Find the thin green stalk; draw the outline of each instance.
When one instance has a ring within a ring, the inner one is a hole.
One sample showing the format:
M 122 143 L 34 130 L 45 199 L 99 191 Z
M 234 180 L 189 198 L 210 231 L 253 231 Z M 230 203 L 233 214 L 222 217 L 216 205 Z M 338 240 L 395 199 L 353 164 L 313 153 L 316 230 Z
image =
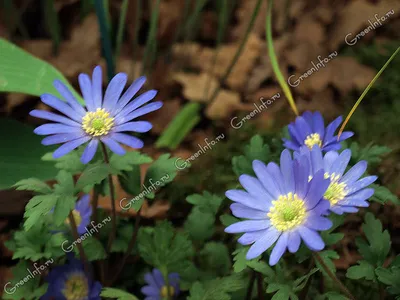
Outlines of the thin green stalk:
M 385 64 L 375 76 L 372 80 L 368 85 L 359 98 L 349 113 L 342 125 L 339 131 L 338 137 L 338 141 L 346 125 L 365 96 L 376 81 L 387 67 L 390 63 L 393 60 L 400 50 L 399 46 L 397 49 L 391 56 Z
M 136 0 L 135 18 L 134 33 L 134 37 L 132 49 L 132 73 L 136 79 L 135 60 L 135 55 L 138 48 L 139 33 L 141 18 L 142 4 L 142 0 Z
M 151 15 L 150 27 L 149 30 L 146 43 L 145 50 L 143 57 L 142 74 L 147 74 L 147 72 L 151 67 L 153 63 L 156 54 L 157 46 L 157 34 L 158 22 L 159 14 L 160 0 L 156 0 L 155 3 L 156 1 L 155 7 Z
M 176 43 L 179 39 L 184 29 L 187 25 L 187 20 L 192 0 L 185 0 L 183 13 L 178 26 L 173 40 L 172 45 Z
M 185 30 L 185 42 L 190 40 L 194 37 L 196 32 L 197 32 L 199 18 L 202 10 L 208 1 L 209 0 L 196 0 L 194 11 L 190 16 L 187 23 Z
M 268 3 L 268 8 L 266 20 L 266 39 L 268 50 L 269 55 L 272 67 L 276 77 L 292 109 L 296 115 L 298 115 L 298 111 L 292 95 L 289 87 L 287 83 L 284 79 L 283 75 L 279 67 L 278 60 L 275 53 L 273 45 L 272 30 L 272 14 L 273 0 L 269 0 Z
M 83 247 L 81 243 L 77 243 L 77 246 L 80 257 L 80 259 L 83 264 L 85 272 L 87 275 L 91 275 L 88 273 L 90 272 L 89 265 L 87 258 L 84 251 Z M 73 236 L 75 240 L 78 240 L 79 239 L 79 235 L 77 229 L 77 225 L 74 217 L 72 213 L 72 211 L 70 211 L 69 216 L 69 223 L 71 227 L 71 231 Z
M 79 3 L 81 3 L 80 12 L 80 17 L 81 21 L 87 16 L 92 9 L 93 7 L 93 0 L 86 0 Z
M 108 21 L 106 16 L 108 9 L 104 5 L 106 1 L 104 0 L 94 0 L 95 8 L 98 19 L 100 29 L 102 45 L 103 53 L 105 57 L 107 65 L 107 72 L 109 80 L 113 78 L 115 70 L 114 61 L 113 59 L 112 48 L 109 31 Z
M 13 0 L 3 0 L 3 6 L 6 13 L 5 14 L 6 24 L 10 38 L 11 39 L 12 34 L 15 30 L 17 27 L 24 39 L 29 39 L 29 34 L 26 27 L 25 26 L 21 20 L 21 15 L 22 13 L 26 8 L 21 8 L 22 12 L 18 10 L 15 6 Z
M 254 24 L 262 3 L 262 0 L 258 0 L 253 11 L 250 22 L 249 22 L 245 35 L 234 56 L 229 66 L 226 71 L 223 75 L 221 79 L 221 85 L 215 89 L 215 90 L 210 99 L 209 103 L 213 102 L 218 95 L 222 85 L 223 85 L 233 69 L 242 52 L 247 41 Z
M 125 27 L 126 21 L 127 10 L 129 2 L 128 0 L 123 0 L 121 7 L 120 17 L 119 22 L 117 34 L 116 44 L 115 57 L 115 61 L 117 61 L 119 56 Z
M 61 41 L 61 32 L 59 20 L 57 12 L 54 5 L 54 0 L 43 0 L 43 7 L 46 25 L 53 41 L 53 53 L 56 55 L 58 52 Z

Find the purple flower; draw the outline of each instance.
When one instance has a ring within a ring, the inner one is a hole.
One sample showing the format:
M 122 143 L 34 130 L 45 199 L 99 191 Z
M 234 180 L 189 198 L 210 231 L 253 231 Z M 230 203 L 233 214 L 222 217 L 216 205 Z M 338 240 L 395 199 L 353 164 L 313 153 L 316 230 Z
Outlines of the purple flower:
M 348 131 L 342 133 L 339 139 L 334 134 L 336 130 L 342 122 L 342 116 L 338 117 L 325 128 L 322 115 L 317 111 L 313 113 L 309 111 L 305 111 L 302 116 L 298 116 L 295 121 L 288 125 L 290 139 L 283 139 L 285 147 L 292 150 L 297 151 L 304 145 L 311 149 L 314 145 L 318 145 L 323 151 L 336 150 L 340 150 L 341 148 L 340 142 L 349 138 L 355 133 Z
M 119 143 L 135 148 L 143 148 L 143 142 L 139 139 L 122 132 L 147 132 L 152 128 L 152 124 L 145 121 L 131 121 L 136 118 L 159 109 L 163 103 L 159 101 L 142 106 L 154 98 L 157 92 L 153 89 L 144 93 L 131 102 L 130 101 L 145 83 L 145 77 L 140 77 L 122 94 L 124 88 L 127 81 L 127 75 L 119 72 L 110 82 L 102 99 L 102 69 L 98 65 L 94 70 L 91 78 L 86 74 L 80 74 L 78 79 L 86 107 L 81 106 L 65 85 L 59 80 L 54 80 L 54 86 L 65 99 L 67 103 L 50 94 L 43 94 L 41 98 L 42 102 L 59 111 L 63 115 L 41 110 L 32 110 L 29 115 L 56 122 L 39 126 L 33 131 L 39 135 L 50 135 L 42 140 L 43 145 L 63 144 L 53 154 L 53 158 L 59 158 L 85 143 L 88 143 L 80 160 L 85 164 L 92 160 L 96 152 L 99 142 L 105 143 L 111 151 L 122 156 L 126 151 Z
M 345 173 L 347 167 L 351 157 L 351 150 L 347 149 L 339 153 L 335 151 L 329 151 L 324 156 L 319 148 L 315 146 L 311 151 L 305 147 L 301 148 L 299 155 L 308 157 L 310 166 L 310 177 L 322 170 L 324 171 L 324 177 L 329 179 L 330 183 L 328 188 L 323 197 L 330 202 L 330 210 L 337 214 L 350 213 L 354 213 L 358 211 L 358 207 L 368 207 L 369 204 L 366 200 L 374 194 L 374 188 L 365 188 L 376 180 L 378 176 L 368 176 L 360 179 L 367 169 L 367 161 L 360 161 Z
M 102 287 L 99 282 L 94 282 L 85 275 L 81 262 L 70 255 L 68 264 L 62 266 L 58 266 L 51 270 L 46 279 L 49 284 L 47 292 L 41 299 L 44 300 L 50 300 L 54 299 L 61 300 L 79 299 L 92 300 L 101 300 L 100 294 Z
M 302 156 L 297 160 L 292 160 L 289 150 L 284 150 L 281 155 L 280 162 L 280 167 L 274 163 L 265 164 L 257 160 L 253 161 L 253 169 L 257 178 L 247 175 L 241 175 L 238 179 L 246 191 L 238 190 L 228 190 L 225 195 L 234 202 L 230 207 L 235 217 L 249 219 L 235 223 L 226 228 L 224 232 L 233 233 L 244 233 L 237 241 L 243 245 L 252 245 L 246 255 L 246 259 L 252 259 L 263 253 L 276 242 L 269 259 L 269 265 L 275 265 L 287 249 L 292 253 L 298 250 L 302 239 L 307 247 L 314 251 L 322 250 L 325 245 L 317 231 L 326 230 L 332 226 L 332 222 L 322 215 L 329 207 L 329 202 L 322 199 L 330 181 L 325 179 L 323 170 L 316 173 L 310 182 L 308 178 L 309 172 L 309 164 L 306 156 Z
M 179 275 L 176 273 L 172 273 L 168 275 L 168 288 L 161 271 L 157 269 L 152 269 L 154 270 L 150 273 L 145 274 L 145 280 L 148 285 L 142 287 L 141 292 L 146 296 L 145 300 L 160 300 L 168 297 L 169 296 L 173 298 L 177 296 L 180 292 L 179 287 Z
M 92 213 L 92 209 L 90 205 L 90 195 L 86 194 L 86 195 L 82 196 L 80 200 L 76 203 L 75 208 L 72 212 L 73 215 L 76 223 L 77 227 L 78 234 L 82 235 L 86 232 L 86 228 L 90 222 L 90 220 Z M 69 220 L 67 217 L 66 223 L 69 224 Z

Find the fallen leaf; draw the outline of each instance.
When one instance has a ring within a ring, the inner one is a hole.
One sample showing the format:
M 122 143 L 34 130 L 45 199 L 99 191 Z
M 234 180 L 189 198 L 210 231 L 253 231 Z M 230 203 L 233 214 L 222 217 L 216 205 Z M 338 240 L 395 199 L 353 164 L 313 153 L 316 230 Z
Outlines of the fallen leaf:
M 183 93 L 184 97 L 190 101 L 203 102 L 208 102 L 211 95 L 212 91 L 219 87 L 218 79 L 205 73 L 195 74 L 179 72 L 179 73 L 172 74 L 172 78 L 174 79 L 183 85 Z M 208 94 L 204 93 L 207 88 Z M 207 94 L 209 97 L 206 97 Z
M 212 103 L 207 106 L 205 113 L 207 117 L 213 120 L 218 119 L 224 119 L 228 117 L 235 111 L 240 109 L 244 107 L 240 100 L 239 94 L 235 92 L 227 90 L 221 90 L 216 98 Z

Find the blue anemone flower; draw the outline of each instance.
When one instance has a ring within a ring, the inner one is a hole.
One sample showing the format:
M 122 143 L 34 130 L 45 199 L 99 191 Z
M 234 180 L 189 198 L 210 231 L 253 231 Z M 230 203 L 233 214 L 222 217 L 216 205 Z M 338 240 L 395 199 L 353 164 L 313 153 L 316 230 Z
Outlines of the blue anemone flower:
M 93 281 L 86 276 L 81 262 L 72 256 L 69 256 L 67 264 L 53 268 L 48 275 L 46 279 L 49 284 L 47 292 L 41 299 L 44 300 L 50 300 L 54 299 L 61 300 L 71 300 L 75 299 L 94 300 L 101 300 L 100 294 L 102 287 L 100 283 Z
M 287 249 L 292 253 L 298 250 L 302 239 L 307 247 L 314 251 L 321 251 L 325 245 L 317 231 L 326 230 L 332 226 L 332 222 L 322 215 L 329 207 L 329 202 L 322 199 L 330 181 L 325 179 L 323 170 L 316 173 L 310 182 L 308 179 L 309 175 L 309 166 L 307 156 L 302 156 L 293 161 L 289 150 L 284 150 L 281 154 L 280 167 L 274 163 L 265 164 L 257 160 L 253 161 L 253 169 L 257 178 L 247 175 L 241 175 L 238 179 L 246 191 L 238 190 L 228 190 L 225 195 L 235 203 L 230 206 L 234 217 L 250 219 L 235 223 L 226 228 L 224 232 L 233 233 L 244 233 L 237 241 L 243 245 L 252 245 L 246 255 L 246 259 L 252 259 L 263 253 L 276 242 L 269 259 L 269 265 L 275 265 Z
M 59 158 L 85 143 L 88 143 L 80 160 L 85 164 L 92 160 L 96 152 L 99 142 L 105 143 L 111 151 L 122 156 L 126 151 L 119 143 L 135 148 L 143 148 L 143 142 L 139 139 L 122 132 L 147 132 L 152 128 L 152 124 L 145 121 L 131 121 L 136 118 L 159 109 L 163 103 L 159 101 L 142 106 L 154 98 L 158 92 L 152 90 L 145 92 L 132 101 L 130 101 L 145 83 L 145 77 L 140 77 L 122 94 L 124 88 L 127 81 L 127 74 L 119 73 L 112 78 L 105 92 L 103 100 L 102 91 L 102 68 L 98 65 L 94 70 L 91 78 L 86 74 L 80 74 L 78 79 L 86 107 L 81 106 L 67 87 L 59 80 L 54 80 L 54 86 L 67 102 L 62 101 L 51 94 L 44 94 L 40 97 L 43 103 L 59 111 L 63 115 L 41 110 L 32 110 L 29 115 L 56 122 L 39 126 L 33 131 L 39 135 L 50 135 L 42 140 L 43 145 L 63 144 L 53 154 L 53 158 Z
M 314 146 L 311 151 L 306 147 L 301 148 L 300 154 L 294 154 L 309 157 L 310 171 L 310 178 L 322 169 L 324 172 L 324 177 L 330 180 L 330 184 L 323 197 L 330 202 L 330 210 L 336 214 L 351 213 L 359 212 L 357 207 L 367 207 L 370 205 L 366 200 L 370 198 L 374 193 L 374 188 L 365 188 L 377 180 L 377 176 L 368 176 L 360 179 L 367 169 L 367 161 L 361 161 L 356 164 L 345 173 L 347 167 L 351 157 L 351 150 L 346 149 L 340 153 L 333 151 L 327 152 L 324 156 L 318 147 Z
M 75 207 L 72 211 L 77 227 L 78 234 L 82 235 L 86 232 L 86 228 L 89 224 L 92 213 L 92 209 L 90 203 L 90 195 L 86 194 L 87 195 L 82 196 L 78 202 L 76 203 Z M 69 224 L 69 219 L 67 218 L 65 223 Z
M 285 147 L 295 151 L 299 151 L 301 147 L 305 145 L 311 150 L 314 145 L 318 145 L 323 151 L 336 150 L 340 150 L 341 148 L 340 142 L 349 138 L 355 133 L 348 131 L 342 133 L 339 139 L 334 134 L 342 121 L 342 117 L 340 116 L 333 121 L 325 129 L 324 120 L 321 114 L 317 111 L 313 113 L 309 111 L 305 111 L 302 116 L 298 116 L 295 121 L 288 125 L 290 139 L 283 139 Z
M 179 286 L 179 274 L 175 273 L 170 273 L 168 276 L 168 288 L 161 271 L 157 269 L 153 269 L 153 271 L 145 274 L 145 280 L 148 285 L 142 287 L 141 292 L 146 296 L 145 300 L 159 300 L 167 298 L 169 296 L 174 298 L 180 293 Z

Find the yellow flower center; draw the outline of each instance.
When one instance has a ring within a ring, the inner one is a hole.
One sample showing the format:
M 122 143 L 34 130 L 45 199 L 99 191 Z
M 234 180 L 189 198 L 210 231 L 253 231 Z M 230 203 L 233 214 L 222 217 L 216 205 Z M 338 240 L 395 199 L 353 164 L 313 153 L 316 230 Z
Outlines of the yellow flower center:
M 309 135 L 308 135 L 305 140 L 304 142 L 306 146 L 311 150 L 314 145 L 318 145 L 320 148 L 322 145 L 322 141 L 319 134 L 317 133 L 313 133 Z
M 282 195 L 276 200 L 272 202 L 272 207 L 268 213 L 271 223 L 277 230 L 281 231 L 285 231 L 290 230 L 302 224 L 306 217 L 306 208 L 303 200 L 299 198 L 296 194 L 289 193 L 286 195 Z
M 82 222 L 82 218 L 79 212 L 80 211 L 78 211 L 74 209 L 72 212 L 72 214 L 74 218 L 76 225 L 77 226 L 79 226 L 81 223 Z M 70 225 L 70 222 L 68 217 L 65 221 L 66 224 L 69 225 Z
M 96 136 L 100 136 L 108 134 L 114 124 L 114 118 L 110 117 L 110 114 L 104 109 L 97 108 L 96 112 L 87 112 L 85 116 L 82 119 L 82 127 L 88 135 Z
M 337 183 L 340 178 L 340 176 L 334 173 L 330 174 L 326 173 L 324 175 L 325 179 L 331 178 L 330 179 L 331 181 L 329 186 L 327 190 L 324 195 L 324 198 L 328 200 L 332 206 L 336 205 L 339 201 L 343 200 L 344 198 L 347 194 L 346 187 L 347 187 L 345 183 Z
M 82 300 L 87 299 L 89 293 L 88 282 L 84 275 L 80 273 L 75 273 L 77 274 L 72 274 L 67 280 L 65 283 L 65 287 L 62 291 L 63 294 L 67 300 Z
M 163 286 L 160 293 L 161 297 L 165 298 L 169 296 L 170 296 L 170 297 L 174 295 L 175 291 L 173 287 L 172 286 L 166 287 L 168 286 Z M 168 292 L 169 290 L 169 294 L 168 296 Z

